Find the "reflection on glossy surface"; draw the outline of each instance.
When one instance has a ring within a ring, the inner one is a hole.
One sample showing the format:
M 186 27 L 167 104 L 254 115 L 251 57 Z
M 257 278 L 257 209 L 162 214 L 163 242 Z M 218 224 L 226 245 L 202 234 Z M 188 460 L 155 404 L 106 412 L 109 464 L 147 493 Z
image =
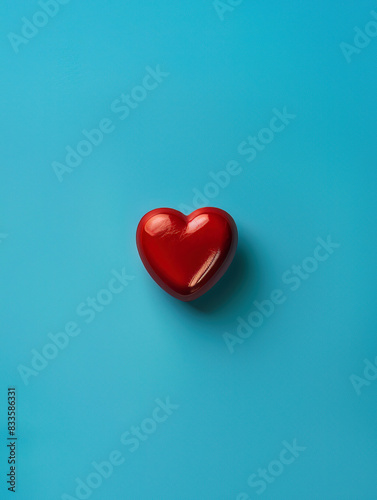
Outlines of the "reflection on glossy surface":
M 217 260 L 220 255 L 220 251 L 215 251 L 212 256 L 211 254 L 207 259 L 207 260 L 202 266 L 196 274 L 194 275 L 189 284 L 189 288 L 193 288 L 201 282 L 212 268 L 215 266 Z
M 193 300 L 209 290 L 221 277 L 225 272 L 233 258 L 237 243 L 237 228 L 232 218 L 225 212 L 216 208 L 205 208 L 197 210 L 187 217 L 174 209 L 157 209 L 148 213 L 141 219 L 137 231 L 137 244 L 140 256 L 146 268 L 155 281 L 166 291 L 177 298 L 184 301 Z
M 188 223 L 185 232 L 185 234 L 189 235 L 192 234 L 201 229 L 207 224 L 209 223 L 210 219 L 208 215 L 203 214 L 196 217 Z
M 172 228 L 171 219 L 169 215 L 156 215 L 148 220 L 146 224 L 144 229 L 150 236 L 155 237 L 159 236 L 160 237 L 168 233 Z

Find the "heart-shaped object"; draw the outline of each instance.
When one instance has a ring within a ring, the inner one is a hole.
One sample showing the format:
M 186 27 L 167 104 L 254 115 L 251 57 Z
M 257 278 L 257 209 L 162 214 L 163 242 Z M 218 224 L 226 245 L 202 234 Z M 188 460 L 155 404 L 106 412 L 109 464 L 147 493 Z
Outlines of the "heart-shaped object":
M 187 216 L 176 210 L 167 208 L 161 208 L 150 211 L 141 218 L 137 230 L 137 246 L 142 262 L 151 276 L 166 292 L 183 301 L 192 301 L 207 292 L 224 274 L 229 266 L 235 254 L 238 238 L 237 227 L 232 217 L 223 210 L 216 208 L 203 208 L 196 210 Z

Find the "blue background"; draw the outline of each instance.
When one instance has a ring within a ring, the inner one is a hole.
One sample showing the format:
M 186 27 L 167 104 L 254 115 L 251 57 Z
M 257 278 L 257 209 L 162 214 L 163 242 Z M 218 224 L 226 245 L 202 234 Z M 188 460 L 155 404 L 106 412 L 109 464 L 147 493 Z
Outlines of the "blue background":
M 94 499 L 181 500 L 235 500 L 241 492 L 258 499 L 256 489 L 247 485 L 248 477 L 279 457 L 284 440 L 306 448 L 260 496 L 271 499 L 377 499 L 377 380 L 362 388 L 359 397 L 350 381 L 351 374 L 363 375 L 364 359 L 376 358 L 376 194 L 377 38 L 347 61 L 339 45 L 353 42 L 355 25 L 364 28 L 377 4 L 372 0 L 302 2 L 246 1 L 219 16 L 211 0 L 186 2 L 118 0 L 67 3 L 16 55 L 7 33 L 21 33 L 23 15 L 30 19 L 40 8 L 36 1 L 17 2 L 5 1 L 0 5 L 1 109 L 0 234 L 1 279 L 1 426 L 3 438 L 0 458 L 1 498 L 6 498 L 6 390 L 14 384 L 18 392 L 17 496 L 22 500 L 59 500 L 65 492 L 75 498 L 76 477 L 84 480 L 93 470 L 91 463 L 105 461 L 113 449 L 121 451 L 126 461 L 90 496 Z M 209 202 L 229 212 L 237 222 L 240 237 L 239 252 L 226 277 L 209 294 L 193 304 L 182 303 L 165 294 L 148 276 L 137 254 L 134 235 L 139 218 L 154 207 L 192 205 L 195 188 L 202 191 L 210 180 L 209 172 L 223 170 L 229 160 L 237 160 L 243 170 Z M 284 290 L 287 300 L 231 355 L 223 339 L 223 332 L 236 333 L 237 317 L 247 318 L 254 301 L 266 299 L 275 287 Z M 60 183 L 51 164 L 64 161 L 66 145 L 77 146 L 84 129 L 92 130 L 105 118 L 111 119 L 116 129 Z M 40 372 L 23 383 L 18 365 L 31 366 L 32 348 L 40 352 L 49 340 L 46 334 L 61 332 L 68 321 L 76 321 L 83 331 Z M 282 274 L 314 253 L 317 238 L 330 236 L 341 245 L 294 294 L 282 281 Z M 239 143 L 268 125 L 275 108 L 284 109 L 297 116 L 250 164 L 238 151 Z M 122 434 L 152 415 L 157 397 L 180 406 L 133 454 L 119 441 Z M 123 122 L 111 109 L 112 102 L 141 83 L 148 65 L 170 74 Z M 89 324 L 75 312 L 78 305 L 107 286 L 114 270 L 123 270 L 135 279 Z

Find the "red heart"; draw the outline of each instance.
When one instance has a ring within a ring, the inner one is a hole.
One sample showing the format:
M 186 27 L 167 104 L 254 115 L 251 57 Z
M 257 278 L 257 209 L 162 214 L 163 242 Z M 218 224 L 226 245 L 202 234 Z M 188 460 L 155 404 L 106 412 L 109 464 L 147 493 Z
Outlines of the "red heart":
M 167 208 L 161 208 L 150 211 L 142 217 L 139 223 L 136 236 L 138 249 L 142 262 L 151 276 L 166 292 L 183 301 L 192 301 L 206 292 L 223 276 L 230 264 L 235 254 L 238 238 L 237 227 L 232 217 L 223 210 L 215 208 L 203 208 L 196 210 L 187 216 L 176 210 Z

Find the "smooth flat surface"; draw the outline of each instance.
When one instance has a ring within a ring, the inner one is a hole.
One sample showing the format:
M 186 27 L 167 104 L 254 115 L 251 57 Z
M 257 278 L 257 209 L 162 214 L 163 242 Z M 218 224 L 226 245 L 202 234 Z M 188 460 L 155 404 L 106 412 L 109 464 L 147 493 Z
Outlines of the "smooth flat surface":
M 36 1 L 1 2 L 1 103 L 0 238 L 1 334 L 1 409 L 0 498 L 11 497 L 6 485 L 6 390 L 15 384 L 18 398 L 17 497 L 24 500 L 76 499 L 76 477 L 84 481 L 94 471 L 92 462 L 104 462 L 117 449 L 125 461 L 89 496 L 95 500 L 242 500 L 259 497 L 280 500 L 372 500 L 377 498 L 377 379 L 361 387 L 358 395 L 349 378 L 353 374 L 363 377 L 364 360 L 377 357 L 376 284 L 376 187 L 377 37 L 346 59 L 340 43 L 354 44 L 355 25 L 363 30 L 377 8 L 376 1 L 261 2 L 245 1 L 219 15 L 211 1 L 114 1 L 69 2 L 15 53 L 7 33 L 21 34 L 24 16 L 29 19 L 41 9 Z M 144 213 L 162 205 L 177 209 L 193 205 L 194 189 L 209 193 L 208 204 L 229 211 L 239 228 L 239 251 L 232 267 L 214 292 L 196 304 L 181 303 L 161 291 L 144 270 L 136 250 L 135 230 Z M 236 334 L 237 318 L 245 319 L 276 288 L 287 298 L 252 334 L 230 352 L 223 334 Z M 74 147 L 105 119 L 103 141 L 59 182 L 51 164 L 65 162 L 66 146 Z M 33 349 L 40 353 L 69 322 L 76 322 L 81 333 L 72 338 L 54 358 L 22 378 L 19 365 L 32 369 Z M 339 244 L 324 261 L 306 260 L 306 266 L 319 267 L 306 278 L 293 279 L 293 266 L 314 255 L 320 237 Z M 232 159 L 241 169 L 219 188 L 207 185 Z M 272 462 L 296 439 L 300 450 L 292 463 L 282 467 Z M 251 475 L 270 467 L 264 489 L 247 484 Z M 155 408 L 168 397 L 174 406 L 163 423 L 146 419 L 166 414 Z M 132 427 L 143 425 L 143 436 L 123 445 Z M 135 89 L 159 64 L 162 75 L 144 81 L 152 90 Z M 246 154 L 244 141 L 260 134 L 262 142 Z M 142 101 L 132 109 L 120 100 L 131 92 Z M 97 311 L 86 302 L 98 296 L 109 304 Z M 285 109 L 290 118 L 270 121 Z M 112 279 L 123 272 L 127 287 Z M 261 131 L 271 124 L 278 132 Z

